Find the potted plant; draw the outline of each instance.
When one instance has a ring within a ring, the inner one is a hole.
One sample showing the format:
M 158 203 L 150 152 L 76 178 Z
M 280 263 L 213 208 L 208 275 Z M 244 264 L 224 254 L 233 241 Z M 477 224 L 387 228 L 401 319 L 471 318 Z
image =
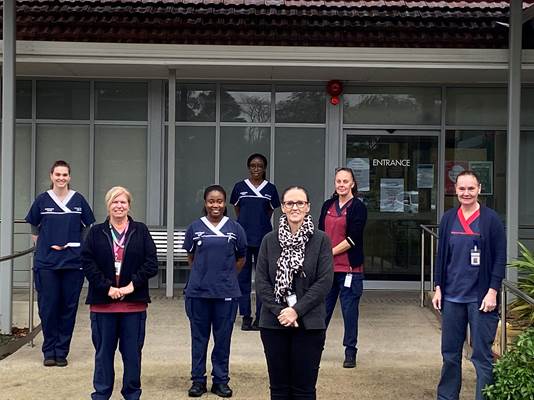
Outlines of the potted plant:
M 483 390 L 486 400 L 534 400 L 534 328 L 530 327 L 517 338 L 510 350 L 503 355 L 496 363 L 494 367 L 494 383 L 488 386 Z

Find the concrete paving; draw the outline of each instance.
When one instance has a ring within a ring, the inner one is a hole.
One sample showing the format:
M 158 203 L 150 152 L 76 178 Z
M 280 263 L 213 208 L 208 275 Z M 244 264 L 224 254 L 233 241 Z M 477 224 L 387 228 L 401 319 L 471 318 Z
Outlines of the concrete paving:
M 358 364 L 355 369 L 343 369 L 342 322 L 338 307 L 329 329 L 318 381 L 318 399 L 340 400 L 351 399 L 366 400 L 433 399 L 441 365 L 439 323 L 431 311 L 418 307 L 418 294 L 413 292 L 365 291 L 361 306 Z M 65 368 L 46 368 L 42 366 L 41 344 L 42 336 L 37 337 L 33 348 L 26 346 L 0 362 L 0 400 L 37 399 L 89 399 L 91 394 L 94 350 L 92 346 L 87 306 L 81 304 L 69 359 L 69 366 Z M 161 291 L 153 291 L 153 303 L 149 306 L 146 341 L 144 346 L 142 382 L 144 399 L 187 399 L 187 390 L 190 385 L 190 334 L 182 297 L 167 300 Z M 263 351 L 258 332 L 244 332 L 239 329 L 241 320 L 238 316 L 233 336 L 230 366 L 231 386 L 234 390 L 234 399 L 269 399 L 268 379 Z M 464 377 L 463 400 L 473 399 L 474 373 L 470 362 L 464 362 Z M 120 392 L 122 369 L 118 351 L 116 361 L 116 383 L 113 399 L 121 399 Z M 14 305 L 22 326 L 27 317 L 23 315 L 28 304 L 19 298 Z M 201 399 L 218 399 L 215 395 L 208 393 Z

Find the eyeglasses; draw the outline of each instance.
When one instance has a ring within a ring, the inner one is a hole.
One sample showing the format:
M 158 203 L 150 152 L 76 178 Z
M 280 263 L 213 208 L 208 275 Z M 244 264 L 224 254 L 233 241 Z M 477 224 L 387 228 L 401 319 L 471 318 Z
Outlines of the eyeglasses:
M 299 209 L 303 209 L 307 204 L 308 206 L 309 202 L 303 201 L 286 201 L 288 202 L 283 202 L 283 206 L 288 209 L 293 209 L 295 205 Z

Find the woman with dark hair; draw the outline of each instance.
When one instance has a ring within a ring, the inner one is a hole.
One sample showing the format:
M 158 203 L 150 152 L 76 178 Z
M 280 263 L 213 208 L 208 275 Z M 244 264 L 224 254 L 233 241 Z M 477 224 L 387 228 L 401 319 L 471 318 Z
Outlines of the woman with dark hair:
M 455 186 L 456 193 L 460 206 L 446 211 L 440 221 L 437 260 L 435 276 L 435 292 L 432 302 L 435 309 L 441 312 L 442 320 L 442 331 L 441 348 L 443 363 L 440 380 L 437 390 L 437 400 L 459 400 L 462 379 L 462 351 L 468 325 L 470 331 L 472 350 L 471 360 L 475 367 L 477 378 L 475 400 L 483 400 L 482 388 L 493 382 L 493 356 L 491 348 L 495 337 L 499 317 L 498 313 L 499 293 L 505 273 L 506 255 L 506 237 L 503 225 L 496 212 L 478 203 L 481 186 L 479 178 L 473 171 L 465 170 L 457 176 Z
M 363 233 L 367 218 L 367 210 L 364 204 L 356 197 L 357 187 L 354 174 L 351 168 L 338 168 L 335 174 L 335 191 L 331 199 L 327 200 L 322 206 L 318 228 L 326 232 L 332 243 L 332 253 L 334 257 L 334 281 L 326 300 L 326 309 L 327 313 L 326 322 L 328 327 L 339 296 L 344 324 L 344 333 L 343 344 L 345 348 L 344 368 L 354 368 L 356 364 L 358 330 L 359 304 L 363 291 L 363 264 L 364 260 L 363 247 Z
M 316 230 L 309 214 L 310 206 L 308 194 L 304 188 L 296 186 L 284 190 L 281 216 L 278 230 L 267 234 L 262 242 L 258 256 L 256 282 L 257 292 L 263 303 L 259 325 L 269 373 L 271 399 L 282 400 L 316 400 L 316 385 L 321 357 L 325 340 L 325 298 L 332 285 L 333 274 L 331 244 L 324 232 Z
M 60 160 L 53 164 L 50 171 L 51 189 L 39 195 L 33 203 L 25 219 L 32 227 L 32 237 L 36 246 L 34 262 L 35 285 L 38 295 L 38 304 L 44 340 L 42 347 L 44 367 L 57 366 L 63 367 L 68 364 L 67 358 L 75 322 L 80 293 L 84 280 L 80 259 L 80 246 L 84 229 L 95 221 L 93 213 L 85 198 L 79 193 L 69 188 L 71 168 L 67 162 Z
M 105 199 L 108 217 L 102 224 L 96 224 L 90 231 L 82 249 L 82 265 L 89 284 L 86 304 L 90 304 L 90 314 L 92 338 L 95 349 L 95 365 L 93 379 L 94 391 L 90 397 L 94 400 L 107 400 L 111 398 L 115 379 L 114 363 L 117 344 L 123 360 L 123 381 L 121 393 L 125 400 L 138 400 L 141 396 L 141 359 L 145 336 L 145 330 L 148 304 L 150 301 L 148 280 L 158 273 L 156 247 L 146 225 L 133 220 L 129 215 L 132 199 L 130 192 L 125 187 L 117 186 L 110 189 L 106 194 Z
M 238 277 L 240 290 L 242 294 L 239 300 L 239 311 L 243 318 L 241 330 L 257 330 L 259 317 L 261 309 L 261 302 L 256 296 L 256 306 L 254 323 L 252 318 L 251 301 L 251 290 L 252 270 L 258 256 L 259 247 L 264 236 L 272 230 L 271 219 L 274 210 L 280 206 L 279 197 L 276 187 L 266 179 L 267 158 L 263 154 L 254 153 L 247 158 L 247 167 L 249 171 L 249 178 L 235 184 L 229 202 L 234 205 L 237 219 L 246 232 L 248 245 L 245 264 Z
M 229 379 L 229 362 L 231 337 L 237 311 L 237 302 L 241 294 L 239 287 L 237 276 L 244 263 L 247 245 L 245 232 L 239 224 L 226 216 L 226 193 L 220 185 L 212 185 L 204 190 L 204 212 L 205 216 L 193 222 L 186 231 L 183 247 L 188 253 L 188 262 L 192 269 L 185 290 L 185 301 L 186 313 L 190 321 L 192 344 L 192 366 L 191 375 L 192 385 L 187 393 L 191 397 L 198 397 L 207 392 L 206 364 L 207 350 L 211 331 L 213 331 L 214 347 L 211 355 L 213 383 L 210 391 L 221 397 L 231 397 L 233 392 L 228 385 Z

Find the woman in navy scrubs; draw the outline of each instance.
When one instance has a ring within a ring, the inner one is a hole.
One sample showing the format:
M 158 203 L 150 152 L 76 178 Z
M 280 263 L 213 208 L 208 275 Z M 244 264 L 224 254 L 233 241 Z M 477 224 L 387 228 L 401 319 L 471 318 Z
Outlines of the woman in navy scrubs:
M 249 178 L 236 183 L 231 194 L 230 203 L 234 205 L 237 219 L 246 232 L 248 245 L 245 265 L 238 276 L 239 284 L 242 295 L 239 299 L 239 311 L 243 318 L 241 330 L 258 330 L 258 324 L 261 308 L 261 302 L 256 296 L 256 306 L 254 323 L 252 318 L 251 301 L 251 283 L 253 266 L 256 262 L 260 245 L 264 236 L 272 230 L 271 219 L 274 210 L 280 206 L 279 197 L 276 187 L 266 179 L 267 158 L 261 154 L 256 153 L 249 156 L 247 160 L 247 167 L 249 171 Z
M 440 223 L 436 274 L 435 278 L 436 286 L 432 302 L 435 309 L 440 311 L 442 316 L 442 333 L 441 348 L 443 363 L 440 380 L 437 390 L 437 400 L 459 400 L 462 378 L 461 364 L 463 344 L 465 340 L 467 326 L 469 326 L 473 351 L 471 357 L 477 376 L 475 400 L 483 400 L 482 388 L 493 382 L 493 356 L 491 348 L 495 337 L 498 321 L 498 294 L 505 274 L 506 254 L 506 238 L 503 225 L 496 212 L 479 204 L 478 199 L 481 189 L 479 178 L 473 171 L 465 170 L 457 176 L 455 188 L 460 206 L 447 211 L 443 216 Z
M 213 330 L 214 346 L 211 356 L 212 366 L 212 383 L 211 392 L 221 397 L 231 397 L 233 392 L 229 386 L 229 362 L 231 337 L 237 311 L 237 302 L 241 294 L 239 287 L 237 276 L 245 261 L 247 244 L 245 232 L 239 224 L 226 216 L 226 193 L 220 185 L 206 187 L 204 194 L 204 216 L 191 224 L 186 232 L 183 248 L 188 252 L 188 260 L 191 267 L 191 272 L 185 291 L 185 299 L 186 313 L 190 321 L 192 344 L 192 366 L 191 375 L 192 385 L 187 393 L 191 397 L 198 397 L 207 392 L 206 363 L 208 341 Z
M 83 274 L 80 261 L 80 244 L 82 240 L 82 231 L 95 221 L 91 208 L 81 194 L 69 188 L 71 178 L 69 163 L 59 160 L 54 163 L 50 171 L 51 189 L 39 195 L 32 205 L 25 219 L 32 227 L 32 236 L 36 246 L 34 263 L 35 285 L 38 295 L 38 305 L 44 339 L 42 349 L 45 366 L 66 366 L 78 305 L 80 292 L 83 284 Z
M 335 175 L 335 192 L 332 197 L 323 204 L 319 221 L 319 228 L 327 233 L 332 243 L 332 253 L 334 257 L 334 282 L 326 300 L 326 309 L 327 313 L 326 322 L 328 327 L 339 296 L 344 324 L 344 332 L 343 343 L 345 350 L 344 368 L 354 368 L 356 364 L 358 330 L 359 304 L 363 291 L 363 263 L 364 259 L 363 246 L 363 233 L 367 218 L 367 210 L 364 204 L 356 197 L 357 187 L 352 168 L 338 168 Z
M 268 368 L 271 400 L 316 400 L 316 383 L 318 376 L 320 362 L 325 341 L 325 298 L 332 286 L 333 273 L 331 243 L 324 232 L 315 229 L 310 213 L 309 196 L 305 189 L 297 186 L 288 188 L 283 195 L 282 214 L 278 230 L 267 234 L 261 245 L 257 265 L 257 291 L 263 302 L 260 320 L 260 334 L 264 349 Z
M 124 368 L 121 395 L 127 400 L 138 400 L 141 395 L 141 355 L 145 337 L 146 314 L 147 304 L 150 302 L 148 280 L 158 273 L 156 247 L 145 224 L 135 221 L 128 215 L 131 204 L 131 195 L 126 188 L 118 186 L 110 189 L 105 197 L 109 217 L 103 223 L 95 225 L 90 231 L 84 244 L 82 252 L 82 261 L 84 272 L 89 282 L 86 304 L 90 304 L 90 312 L 92 339 L 95 349 L 95 365 L 93 383 L 95 391 L 91 395 L 92 400 L 109 400 L 112 394 L 115 376 L 114 367 L 115 352 L 118 344 L 122 356 Z

